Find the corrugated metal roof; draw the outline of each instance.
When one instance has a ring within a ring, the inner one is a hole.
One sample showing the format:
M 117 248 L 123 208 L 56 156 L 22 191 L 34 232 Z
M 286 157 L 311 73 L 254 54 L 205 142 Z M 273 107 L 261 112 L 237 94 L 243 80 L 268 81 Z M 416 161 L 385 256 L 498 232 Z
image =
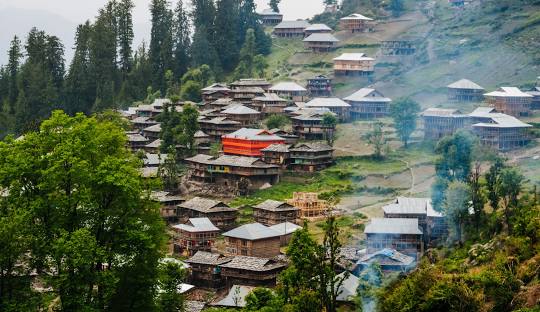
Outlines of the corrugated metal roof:
M 283 235 L 287 235 L 293 233 L 299 229 L 303 228 L 302 227 L 296 224 L 289 222 L 285 222 L 278 224 L 269 227 L 279 233 L 283 236 Z
M 358 261 L 357 264 L 361 264 L 366 265 L 372 262 L 378 257 L 385 257 L 391 260 L 387 262 L 383 260 L 381 264 L 385 264 L 387 265 L 391 264 L 396 265 L 409 266 L 413 264 L 415 260 L 413 257 L 403 254 L 399 252 L 394 249 L 385 248 L 376 252 L 362 256 Z
M 338 40 L 336 37 L 329 33 L 313 33 L 303 40 L 305 42 L 339 42 L 339 38 Z
M 484 94 L 485 96 L 498 97 L 532 97 L 532 95 L 526 93 L 521 91 L 519 88 L 515 87 L 501 87 L 499 90 Z
M 313 24 L 309 26 L 304 30 L 307 31 L 332 31 L 332 28 L 331 28 L 325 24 Z
M 350 107 L 350 104 L 349 104 L 338 98 L 315 98 L 307 103 L 306 102 L 306 107 Z
M 289 145 L 283 144 L 272 144 L 267 147 L 263 149 L 260 150 L 263 152 L 278 152 L 285 153 L 289 152 Z
M 389 98 L 384 97 L 381 93 L 374 89 L 370 88 L 362 88 L 357 91 L 344 99 L 344 100 L 348 101 L 357 102 L 390 102 L 393 101 Z
M 249 293 L 251 293 L 256 287 L 237 285 L 233 285 L 229 291 L 228 295 L 224 298 L 211 304 L 215 306 L 234 307 L 246 307 L 246 301 L 245 299 Z
M 270 200 L 270 199 L 256 205 L 252 208 L 267 210 L 272 211 L 294 211 L 299 209 L 282 201 Z
M 285 141 L 284 139 L 265 130 L 261 129 L 242 128 L 238 130 L 229 134 L 223 135 L 222 138 L 237 139 L 241 139 L 257 141 Z
M 361 14 L 357 13 L 354 13 L 346 17 L 342 18 L 340 19 L 342 20 L 358 20 L 373 21 L 373 19 L 365 16 Z
M 222 254 L 203 251 L 197 251 L 193 256 L 185 261 L 185 262 L 190 263 L 202 264 L 213 265 L 219 265 L 228 262 L 232 260 L 232 258 L 223 256 Z
M 525 123 L 514 117 L 506 114 L 497 113 L 495 114 L 490 114 L 493 116 L 489 116 L 494 123 L 478 123 L 473 125 L 473 127 L 477 127 L 500 128 L 528 128 L 532 127 L 532 125 Z
M 274 27 L 274 29 L 292 29 L 299 28 L 304 29 L 311 25 L 310 24 L 310 23 L 304 20 L 298 20 L 294 21 L 283 21 L 279 24 Z
M 177 206 L 186 209 L 194 210 L 205 213 L 213 212 L 232 211 L 237 211 L 237 209 L 229 207 L 228 205 L 220 201 L 215 200 L 207 198 L 195 197 Z
M 182 230 L 190 232 L 200 232 L 219 231 L 220 229 L 215 226 L 208 218 L 190 218 L 186 224 L 179 224 L 172 226 L 173 228 Z
M 477 84 L 467 79 L 462 79 L 460 80 L 455 82 L 447 86 L 448 88 L 457 89 L 465 89 L 480 90 L 484 90 L 484 88 Z
M 263 12 L 257 13 L 262 16 L 267 15 L 271 15 L 269 16 L 276 15 L 282 15 L 281 13 L 277 12 L 276 12 L 270 8 L 267 8 L 262 11 Z
M 293 92 L 300 92 L 307 91 L 305 88 L 294 82 L 279 82 L 271 87 L 269 90 L 274 91 Z
M 289 151 L 294 152 L 314 152 L 329 151 L 333 151 L 333 148 L 327 144 L 323 142 L 306 142 L 304 143 L 300 143 L 290 148 Z
M 357 296 L 357 292 L 359 285 L 360 287 L 360 282 L 359 278 L 354 275 L 349 273 L 347 278 L 344 279 L 342 284 L 338 290 L 338 294 L 336 298 L 337 301 L 344 302 L 353 301 L 355 296 Z M 335 277 L 336 281 L 342 279 L 347 272 L 343 272 Z
M 280 233 L 262 224 L 258 223 L 249 223 L 251 224 L 246 224 L 229 231 L 223 234 L 223 236 L 243 239 L 250 240 L 256 240 L 280 236 Z
M 282 98 L 278 95 L 274 93 L 264 93 L 264 96 L 257 97 L 253 98 L 253 101 L 270 101 L 277 102 L 275 101 L 284 102 L 288 102 L 288 100 Z
M 221 112 L 222 114 L 239 115 L 251 115 L 260 114 L 260 112 L 243 105 L 234 105 L 226 109 Z
M 428 117 L 467 117 L 467 115 L 461 114 L 461 113 L 458 109 L 454 109 L 434 108 L 429 108 L 420 114 L 423 116 Z
M 333 59 L 335 61 L 373 61 L 376 59 L 371 58 L 366 56 L 365 53 L 343 53 L 343 54 Z
M 364 233 L 369 234 L 423 234 L 418 225 L 418 219 L 412 218 L 373 218 L 369 224 L 365 228 Z
M 491 107 L 477 107 L 473 112 L 469 114 L 470 117 L 485 118 L 489 118 L 489 115 L 495 112 L 495 108 Z

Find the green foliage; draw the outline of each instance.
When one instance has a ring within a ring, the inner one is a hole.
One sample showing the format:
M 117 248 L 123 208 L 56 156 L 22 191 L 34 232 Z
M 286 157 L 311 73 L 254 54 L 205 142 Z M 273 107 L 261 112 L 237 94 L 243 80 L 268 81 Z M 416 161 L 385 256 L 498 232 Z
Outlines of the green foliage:
M 461 243 L 462 241 L 462 237 L 463 225 L 469 213 L 470 187 L 466 183 L 459 181 L 452 181 L 446 190 L 444 204 L 443 206 L 445 214 L 449 220 L 449 225 L 453 225 L 454 239 Z
M 249 78 L 254 77 L 259 78 L 264 76 L 264 71 L 268 66 L 265 59 L 262 55 L 258 54 L 255 31 L 251 28 L 247 30 L 244 44 L 240 52 L 240 61 L 237 66 L 235 70 L 235 76 L 237 79 L 244 78 Z
M 322 118 L 321 125 L 325 127 L 325 131 L 324 135 L 326 142 L 327 140 L 328 145 L 332 146 L 334 142 L 335 137 L 334 132 L 335 132 L 335 128 L 338 122 L 338 120 L 334 114 L 330 113 L 325 113 Z
M 270 0 L 268 4 L 271 9 L 275 12 L 280 12 L 279 7 L 280 0 Z
M 393 119 L 395 128 L 400 139 L 404 144 L 407 148 L 410 137 L 415 130 L 417 125 L 418 114 L 420 111 L 420 105 L 412 99 L 408 98 L 402 98 L 391 103 L 390 109 L 390 114 Z
M 178 292 L 178 286 L 185 281 L 186 275 L 186 271 L 178 264 L 174 262 L 165 262 L 160 265 L 159 280 L 159 288 L 160 292 L 157 300 L 158 302 L 158 310 L 162 312 L 169 312 L 182 311 L 183 309 L 184 300 L 183 295 Z
M 389 7 L 390 11 L 391 11 L 393 16 L 396 17 L 398 17 L 403 13 L 404 9 L 404 0 L 390 0 Z
M 283 127 L 290 123 L 290 119 L 285 116 L 281 114 L 274 114 L 267 118 L 266 122 L 265 123 L 267 128 L 270 129 L 283 129 Z
M 372 128 L 372 130 L 366 134 L 366 138 L 368 142 L 374 149 L 374 158 L 378 159 L 382 159 L 387 151 L 388 147 L 386 138 L 383 129 L 383 124 L 380 122 L 374 122 Z

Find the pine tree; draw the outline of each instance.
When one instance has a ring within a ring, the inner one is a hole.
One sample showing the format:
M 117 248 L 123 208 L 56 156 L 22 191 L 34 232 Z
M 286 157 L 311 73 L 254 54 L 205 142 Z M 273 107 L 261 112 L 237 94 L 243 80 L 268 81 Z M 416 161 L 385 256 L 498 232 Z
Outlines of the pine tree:
M 18 95 L 17 80 L 17 76 L 19 72 L 20 66 L 20 61 L 23 56 L 22 51 L 21 43 L 18 37 L 14 36 L 13 40 L 11 42 L 10 48 L 8 54 L 9 58 L 7 66 L 7 77 L 8 83 L 7 98 L 9 106 L 9 113 L 14 115 L 15 109 L 15 104 L 17 100 Z
M 241 2 L 240 9 L 238 31 L 239 35 L 240 34 L 238 42 L 239 47 L 243 45 L 246 39 L 246 34 L 248 29 L 253 29 L 255 34 L 257 50 L 258 54 L 268 55 L 271 51 L 271 46 L 272 42 L 270 37 L 265 33 L 260 20 L 259 16 L 256 11 L 256 6 L 253 0 L 244 0 Z
M 152 85 L 154 89 L 159 90 L 164 93 L 166 88 L 164 78 L 166 70 L 172 68 L 172 18 L 173 14 L 169 8 L 166 0 L 153 0 L 150 6 L 152 21 L 152 25 L 150 47 L 149 55 L 152 68 Z
M 122 77 L 124 80 L 131 69 L 132 63 L 132 44 L 134 36 L 133 27 L 132 12 L 134 5 L 132 0 L 120 0 L 117 6 L 118 35 L 119 57 L 119 66 L 122 73 Z
M 215 48 L 210 42 L 207 37 L 207 33 L 205 27 L 199 27 L 196 31 L 193 38 L 193 43 L 191 47 L 192 67 L 198 67 L 202 65 L 209 65 L 215 74 L 221 72 L 221 67 L 218 54 Z
M 237 78 L 249 78 L 253 76 L 254 70 L 254 59 L 257 51 L 256 48 L 255 34 L 253 29 L 248 29 L 245 42 L 240 52 L 240 61 L 236 70 L 236 74 Z
M 214 27 L 214 22 L 216 13 L 216 9 L 213 0 L 192 0 L 193 13 L 192 13 L 193 23 L 196 29 L 203 27 L 211 34 L 212 34 Z
M 269 2 L 269 6 L 273 11 L 278 13 L 280 12 L 279 7 L 280 0 L 270 0 Z
M 184 8 L 183 1 L 179 0 L 174 12 L 173 27 L 174 32 L 173 37 L 173 46 L 174 62 L 173 71 L 177 79 L 183 76 L 186 72 L 189 66 L 189 53 L 191 45 L 191 32 L 188 15 Z
M 238 17 L 239 12 L 238 1 L 234 0 L 219 0 L 217 4 L 217 11 L 215 21 L 215 47 L 219 54 L 220 60 L 224 70 L 228 72 L 234 68 L 238 61 L 238 41 L 239 41 L 237 33 Z

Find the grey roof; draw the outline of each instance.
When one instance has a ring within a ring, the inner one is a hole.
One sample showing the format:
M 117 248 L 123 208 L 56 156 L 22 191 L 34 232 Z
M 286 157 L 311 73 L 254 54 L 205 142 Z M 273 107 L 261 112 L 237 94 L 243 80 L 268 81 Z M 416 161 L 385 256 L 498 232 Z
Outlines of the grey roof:
M 394 249 L 385 248 L 385 249 L 380 250 L 373 253 L 362 256 L 357 262 L 357 264 L 361 264 L 366 265 L 372 262 L 377 262 L 382 265 L 395 265 L 408 266 L 413 265 L 415 260 L 413 257 L 403 254 L 399 252 Z
M 253 79 L 241 79 L 231 83 L 231 86 L 239 87 L 240 86 L 267 86 L 271 85 L 267 80 L 263 79 L 255 79 L 251 78 Z
M 143 160 L 145 166 L 157 166 L 164 163 L 168 156 L 167 154 L 159 154 L 147 153 L 146 152 L 145 157 Z
M 276 231 L 282 235 L 287 235 L 293 233 L 298 230 L 302 228 L 302 227 L 296 224 L 289 222 L 285 222 L 270 226 L 270 228 Z
M 268 15 L 272 16 L 276 15 L 280 15 L 281 16 L 282 14 L 278 12 L 276 12 L 270 8 L 267 8 L 262 11 L 263 12 L 257 13 L 262 16 Z
M 298 20 L 294 21 L 283 21 L 279 24 L 274 27 L 274 29 L 304 29 L 311 25 L 310 24 L 310 23 L 304 20 Z
M 216 100 L 212 102 L 211 101 L 211 105 L 218 106 L 226 106 L 236 102 L 231 98 L 220 98 Z M 238 104 L 240 104 L 239 102 Z
M 277 101 L 284 102 L 288 102 L 288 100 L 286 99 L 281 98 L 280 96 L 274 93 L 264 93 L 264 95 L 262 96 L 253 98 L 253 101 L 271 101 L 275 102 Z
M 155 121 L 149 117 L 137 117 L 133 119 L 132 118 L 131 123 L 136 124 L 145 124 L 149 125 L 156 124 L 159 122 Z
M 206 304 L 202 301 L 186 300 L 184 306 L 185 312 L 201 312 L 204 308 Z
M 358 13 L 354 13 L 350 15 L 343 18 L 340 19 L 342 20 L 361 20 L 372 21 L 374 20 L 370 18 Z
M 227 296 L 221 300 L 220 300 L 211 304 L 215 306 L 234 307 L 246 307 L 246 301 L 245 299 L 249 293 L 250 293 L 256 288 L 249 286 L 233 285 L 230 290 Z
M 215 83 L 211 85 L 200 90 L 203 92 L 206 92 L 211 91 L 209 92 L 218 91 L 230 91 L 230 90 L 225 83 Z
M 143 132 L 152 132 L 157 133 L 161 132 L 161 126 L 158 122 L 158 124 L 153 125 L 143 129 Z
M 160 108 L 166 105 L 167 104 L 171 104 L 171 103 L 170 99 L 164 98 L 158 98 L 154 100 L 154 102 L 150 105 L 155 108 Z
M 417 198 L 401 197 L 397 197 L 394 203 L 387 205 L 382 207 L 383 211 L 388 214 L 415 214 L 426 215 L 432 217 L 442 217 L 441 213 L 434 210 L 430 198 Z
M 307 103 L 306 102 L 306 107 L 350 107 L 351 105 L 338 98 L 315 98 Z
M 467 115 L 462 114 L 458 109 L 454 109 L 434 108 L 429 108 L 424 111 L 421 115 L 425 117 L 467 117 Z
M 270 91 L 287 92 L 300 92 L 307 91 L 305 88 L 294 82 L 287 81 L 289 82 L 280 82 L 274 85 L 269 89 Z
M 455 82 L 447 86 L 448 88 L 455 89 L 465 89 L 480 90 L 484 90 L 484 88 L 477 84 L 467 79 L 462 79 L 460 80 Z
M 496 128 L 529 128 L 533 126 L 523 122 L 516 118 L 512 116 L 500 113 L 496 113 L 489 117 L 494 123 L 478 123 L 473 125 L 473 127 Z
M 189 232 L 202 232 L 219 231 L 220 229 L 215 226 L 208 218 L 190 218 L 186 224 L 179 224 L 172 226 L 173 228 Z
M 369 234 L 414 234 L 421 235 L 422 232 L 419 228 L 418 223 L 418 219 L 414 218 L 373 218 L 369 224 L 365 228 L 364 233 Z
M 139 134 L 127 134 L 128 142 L 148 142 L 149 140 L 145 137 Z
M 157 139 L 152 142 L 144 146 L 147 148 L 160 148 L 161 144 L 161 140 L 159 139 Z
M 300 209 L 281 201 L 278 201 L 269 199 L 262 202 L 257 205 L 253 206 L 253 208 L 271 211 L 295 211 Z
M 325 24 L 313 24 L 309 26 L 304 30 L 307 31 L 332 31 L 332 28 L 331 28 Z
M 485 96 L 498 97 L 525 97 L 529 98 L 533 96 L 524 92 L 522 92 L 519 88 L 515 87 L 501 87 L 499 90 L 484 94 Z
M 213 253 L 204 251 L 197 251 L 193 256 L 185 261 L 185 262 L 190 263 L 200 264 L 215 265 L 220 265 L 225 263 L 231 261 L 231 257 L 226 257 L 221 254 L 217 253 Z
M 139 171 L 142 177 L 145 178 L 152 178 L 157 177 L 158 173 L 158 167 L 142 167 L 144 168 L 140 168 Z
M 289 145 L 283 144 L 272 144 L 267 147 L 263 149 L 261 149 L 261 152 L 275 152 L 288 153 L 289 151 Z
M 199 122 L 203 123 L 216 124 L 240 124 L 240 122 L 228 119 L 227 117 L 216 117 L 208 120 L 204 119 L 199 120 Z
M 357 91 L 344 99 L 345 101 L 360 102 L 389 102 L 393 101 L 390 98 L 384 97 L 381 93 L 374 89 L 370 88 L 362 88 Z
M 194 138 L 205 138 L 209 137 L 209 135 L 200 130 L 199 130 L 194 134 Z
M 352 274 L 348 274 L 350 275 L 345 279 L 341 285 L 338 290 L 338 294 L 336 300 L 341 302 L 352 301 L 357 294 L 357 290 L 360 284 L 359 278 Z M 343 278 L 346 273 L 347 272 L 343 272 L 336 276 L 336 280 Z
M 232 93 L 247 93 L 260 94 L 264 94 L 265 90 L 258 86 L 238 86 L 237 88 L 230 91 Z
M 150 193 L 150 198 L 155 201 L 162 203 L 182 201 L 184 197 L 172 195 L 171 196 L 169 192 L 159 191 L 154 191 Z
M 333 151 L 333 148 L 327 144 L 322 142 L 308 142 L 304 143 L 300 143 L 289 149 L 290 152 L 314 152 L 329 151 Z
M 222 114 L 239 115 L 249 115 L 260 114 L 260 112 L 243 105 L 234 105 L 226 109 L 221 112 Z
M 313 111 L 307 112 L 309 111 L 304 112 L 300 115 L 291 117 L 291 119 L 303 121 L 320 121 L 323 119 L 323 115 L 325 114 L 329 114 L 336 115 L 336 114 L 329 111 L 329 110 L 327 111 Z
M 373 61 L 376 59 L 371 58 L 366 56 L 365 53 L 344 53 L 339 56 L 333 59 L 335 61 Z
M 208 198 L 195 197 L 179 205 L 177 207 L 198 211 L 204 213 L 218 212 L 227 211 L 237 211 L 237 209 L 229 207 L 228 205 L 220 201 L 213 200 Z
M 252 223 L 248 224 L 245 224 L 241 226 L 222 234 L 223 236 L 236 238 L 248 240 L 256 240 L 274 237 L 280 236 L 280 233 L 262 224 L 258 223 Z
M 333 35 L 329 33 L 313 33 L 303 40 L 305 42 L 339 42 L 339 39 L 338 39 Z
M 265 163 L 258 158 L 254 157 L 250 157 L 229 155 L 223 155 L 217 158 L 209 155 L 199 154 L 193 157 L 185 159 L 186 161 L 191 162 L 201 163 L 211 165 L 239 167 L 264 168 L 278 168 L 278 166 Z
M 477 107 L 473 112 L 469 114 L 470 117 L 485 118 L 489 118 L 490 114 L 495 113 L 495 108 L 491 107 Z
M 265 130 L 261 129 L 246 128 L 242 128 L 232 133 L 230 133 L 222 136 L 222 138 L 226 138 L 243 139 L 247 140 L 266 141 L 284 141 L 284 139 Z
M 226 268 L 239 269 L 253 271 L 267 271 L 286 266 L 286 263 L 280 261 L 276 261 L 272 259 L 256 257 L 246 256 L 236 256 L 230 261 L 220 266 Z

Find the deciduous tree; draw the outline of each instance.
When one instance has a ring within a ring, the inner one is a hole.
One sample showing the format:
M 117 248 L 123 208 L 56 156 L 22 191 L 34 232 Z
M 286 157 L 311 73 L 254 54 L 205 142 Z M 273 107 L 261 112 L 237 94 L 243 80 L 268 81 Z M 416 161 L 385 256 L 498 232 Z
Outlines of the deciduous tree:
M 409 98 L 402 98 L 395 101 L 391 104 L 390 111 L 390 115 L 392 116 L 394 123 L 398 136 L 403 143 L 406 148 L 412 134 L 416 130 L 418 114 L 420 111 L 420 105 L 415 101 Z

